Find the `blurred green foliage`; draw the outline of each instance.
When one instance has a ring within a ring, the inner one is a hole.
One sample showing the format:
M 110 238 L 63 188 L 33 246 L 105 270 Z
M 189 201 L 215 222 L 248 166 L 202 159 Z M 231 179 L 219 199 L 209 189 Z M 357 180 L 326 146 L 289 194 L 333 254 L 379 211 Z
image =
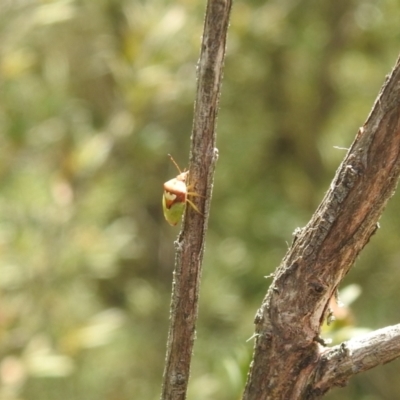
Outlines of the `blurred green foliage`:
M 151 0 L 2 0 L 0 7 L 0 249 L 0 369 L 0 400 L 72 399 L 99 400 L 158 399 L 160 389 L 167 335 L 174 252 L 173 241 L 178 233 L 163 220 L 161 205 L 162 183 L 177 174 L 166 155 L 171 152 L 182 167 L 188 158 L 196 72 L 206 2 Z M 265 277 L 279 265 L 296 227 L 305 225 L 323 196 L 345 152 L 333 146 L 347 148 L 366 118 L 385 77 L 399 54 L 400 31 L 398 27 L 400 4 L 396 0 L 281 1 L 236 1 L 233 6 L 218 127 L 218 162 L 205 258 L 199 318 L 189 393 L 190 400 L 240 398 L 252 350 L 253 317 L 270 283 Z M 400 207 L 397 195 L 390 203 L 378 231 L 343 284 L 349 286 L 353 303 L 345 310 L 340 324 L 325 331 L 342 339 L 337 330 L 346 329 L 347 337 L 363 328 L 374 329 L 398 322 L 397 295 L 400 284 Z M 347 388 L 330 392 L 328 399 L 395 399 L 400 391 L 397 375 L 398 361 L 353 379 Z

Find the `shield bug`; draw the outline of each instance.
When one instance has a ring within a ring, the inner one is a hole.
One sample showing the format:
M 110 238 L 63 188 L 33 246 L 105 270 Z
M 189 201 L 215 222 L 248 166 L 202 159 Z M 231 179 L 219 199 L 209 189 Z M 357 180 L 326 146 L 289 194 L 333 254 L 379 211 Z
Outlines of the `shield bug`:
M 191 186 L 186 183 L 188 177 L 189 171 L 181 171 L 179 167 L 171 155 L 169 155 L 171 160 L 178 170 L 179 175 L 172 179 L 164 183 L 164 191 L 162 200 L 164 216 L 168 223 L 173 226 L 177 225 L 183 214 L 187 203 L 189 203 L 194 210 L 201 214 L 198 209 L 191 200 L 188 199 L 188 196 L 196 196 L 203 197 L 196 193 L 189 191 Z

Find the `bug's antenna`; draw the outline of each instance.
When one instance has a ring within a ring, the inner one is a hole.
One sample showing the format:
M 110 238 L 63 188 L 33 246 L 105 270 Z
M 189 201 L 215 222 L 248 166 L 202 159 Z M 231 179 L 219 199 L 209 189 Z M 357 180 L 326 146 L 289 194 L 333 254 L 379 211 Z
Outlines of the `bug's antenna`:
M 174 159 L 171 154 L 168 154 L 168 155 L 173 163 L 176 167 L 178 170 L 181 175 L 182 173 L 182 172 L 179 167 L 175 160 Z

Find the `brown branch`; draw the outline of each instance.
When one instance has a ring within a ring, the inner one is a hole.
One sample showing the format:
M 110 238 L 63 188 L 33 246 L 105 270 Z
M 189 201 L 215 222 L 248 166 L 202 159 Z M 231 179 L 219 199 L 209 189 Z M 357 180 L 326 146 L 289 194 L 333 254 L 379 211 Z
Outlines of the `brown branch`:
M 232 0 L 208 0 L 201 51 L 198 68 L 198 80 L 191 145 L 189 176 L 189 182 L 195 187 L 191 190 L 204 197 L 194 197 L 193 201 L 201 212 L 201 215 L 190 207 L 186 207 L 186 212 L 183 228 L 175 244 L 176 253 L 173 288 L 170 315 L 170 323 L 161 399 L 166 400 L 185 399 L 188 385 L 192 352 L 195 335 L 195 328 L 197 319 L 200 282 L 205 238 L 212 191 L 214 171 L 218 154 L 215 147 L 216 139 L 215 129 L 221 86 L 223 64 L 225 55 L 226 39 Z
M 243 398 L 247 400 L 280 399 L 308 399 L 314 384 L 312 378 L 321 361 L 321 352 L 318 340 L 321 325 L 327 311 L 329 301 L 342 279 L 348 272 L 360 252 L 377 229 L 377 222 L 388 200 L 394 192 L 400 175 L 400 58 L 384 85 L 364 126 L 360 128 L 326 195 L 309 223 L 297 236 L 276 272 L 275 277 L 255 318 L 256 330 L 254 354 Z
M 359 373 L 388 362 L 400 357 L 400 324 L 388 327 L 370 333 L 359 338 L 355 338 L 334 347 L 323 353 L 319 362 L 314 381 L 313 390 L 309 394 L 309 399 L 318 399 L 331 388 L 334 386 L 344 386 L 351 377 Z

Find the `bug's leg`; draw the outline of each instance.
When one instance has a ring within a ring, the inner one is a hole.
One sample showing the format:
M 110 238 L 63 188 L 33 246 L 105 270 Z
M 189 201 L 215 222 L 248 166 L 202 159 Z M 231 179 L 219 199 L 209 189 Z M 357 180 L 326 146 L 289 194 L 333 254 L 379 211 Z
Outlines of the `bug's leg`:
M 196 196 L 205 198 L 206 197 L 202 196 L 195 192 L 190 192 L 191 189 L 193 189 L 194 185 L 195 184 L 191 183 L 187 185 L 187 194 L 192 196 Z
M 187 192 L 187 193 L 188 196 L 192 196 L 204 198 L 206 197 L 198 194 L 199 193 L 193 192 Z
M 191 184 L 187 187 L 188 193 L 187 191 L 187 196 L 191 196 L 205 198 L 205 196 L 203 196 L 195 192 L 190 192 L 189 190 L 193 188 L 193 186 L 195 185 Z M 204 217 L 204 215 L 200 212 L 198 208 L 192 201 L 187 198 L 186 200 L 191 206 L 194 210 Z
M 191 200 L 187 199 L 186 200 L 190 205 L 193 209 L 201 215 L 204 216 L 199 210 L 198 208 Z M 198 196 L 200 196 L 199 194 Z M 203 197 L 202 195 L 201 197 Z

